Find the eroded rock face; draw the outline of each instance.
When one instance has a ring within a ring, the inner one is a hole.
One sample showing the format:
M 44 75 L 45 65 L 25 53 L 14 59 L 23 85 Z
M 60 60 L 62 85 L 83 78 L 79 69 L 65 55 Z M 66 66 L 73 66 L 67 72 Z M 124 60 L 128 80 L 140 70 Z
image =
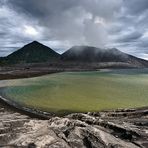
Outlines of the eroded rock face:
M 148 148 L 148 109 L 132 110 L 122 110 L 110 111 L 95 113 L 86 113 L 88 114 L 81 113 L 77 113 L 68 115 L 64 117 L 54 117 L 48 120 L 44 120 L 34 119 L 11 110 L 4 106 L 0 104 L 0 147 L 8 148 L 19 147 L 23 147 L 36 148 L 34 147 L 43 148 L 89 148 L 134 148 L 143 147 Z

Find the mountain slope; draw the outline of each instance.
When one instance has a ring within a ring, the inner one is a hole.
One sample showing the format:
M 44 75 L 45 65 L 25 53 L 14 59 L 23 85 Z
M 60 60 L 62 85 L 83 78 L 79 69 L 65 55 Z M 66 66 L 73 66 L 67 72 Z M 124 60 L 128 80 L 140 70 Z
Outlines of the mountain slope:
M 0 65 L 6 66 L 5 65 L 17 64 L 32 63 L 47 63 L 45 62 L 52 63 L 56 63 L 53 65 L 49 65 L 55 68 L 56 66 L 59 68 L 65 68 L 65 66 L 71 68 L 74 63 L 75 67 L 80 67 L 78 66 L 84 67 L 89 69 L 93 67 L 100 68 L 101 62 L 103 64 L 101 67 L 120 67 L 118 68 L 127 67 L 148 67 L 148 61 L 138 58 L 128 54 L 122 52 L 115 48 L 109 49 L 104 49 L 88 46 L 74 46 L 61 55 L 55 52 L 55 51 L 48 47 L 36 41 L 35 41 L 26 45 L 20 49 L 5 57 L 0 58 Z
M 69 49 L 69 50 L 62 54 L 61 58 L 65 61 L 69 61 L 86 62 L 120 62 L 127 63 L 135 65 L 144 66 L 148 66 L 148 61 L 138 58 L 128 54 L 122 52 L 115 48 L 109 49 L 102 49 L 94 47 L 86 46 L 75 46 Z
M 5 59 L 6 63 L 14 64 L 19 63 L 33 63 L 44 62 L 56 60 L 61 56 L 50 48 L 36 41 L 33 41 L 33 42 L 26 45 L 20 49 L 7 56 Z

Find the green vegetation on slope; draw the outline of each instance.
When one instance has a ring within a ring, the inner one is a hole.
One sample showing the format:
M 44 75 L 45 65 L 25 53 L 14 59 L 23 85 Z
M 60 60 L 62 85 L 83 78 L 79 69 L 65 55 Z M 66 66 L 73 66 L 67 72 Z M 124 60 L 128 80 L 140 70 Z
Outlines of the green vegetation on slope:
M 148 90 L 147 92 L 148 84 L 148 74 L 138 73 L 136 71 L 133 73 L 124 73 L 124 74 L 116 72 L 68 72 L 48 75 L 40 77 L 25 79 L 14 80 L 4 81 L 1 82 L 1 86 L 7 86 L 4 90 L 5 96 L 28 106 L 48 111 L 57 113 L 64 112 L 77 112 L 98 111 L 104 109 L 108 109 L 130 107 L 139 107 L 148 105 Z
M 50 48 L 44 45 L 43 45 L 36 41 L 35 41 L 31 43 L 26 45 L 20 49 L 16 51 L 4 58 L 2 58 L 0 59 L 0 63 L 1 65 L 12 64 L 29 63 L 33 63 L 46 62 L 56 60 L 58 60 L 60 55 Z

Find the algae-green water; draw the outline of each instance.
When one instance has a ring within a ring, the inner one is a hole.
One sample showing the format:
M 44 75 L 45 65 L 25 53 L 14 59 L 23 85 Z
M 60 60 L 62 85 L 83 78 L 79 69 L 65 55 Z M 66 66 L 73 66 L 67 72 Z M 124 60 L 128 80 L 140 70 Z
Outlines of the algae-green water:
M 0 81 L 1 95 L 3 95 L 7 98 L 24 105 L 30 107 L 38 109 L 45 111 L 57 113 L 76 112 L 80 112 L 97 111 L 109 109 L 126 108 L 148 106 L 148 70 L 136 69 L 138 70 L 128 70 L 116 70 L 100 72 L 101 71 L 95 72 L 67 72 L 51 74 L 39 77 L 31 78 L 20 79 L 10 80 L 6 80 Z

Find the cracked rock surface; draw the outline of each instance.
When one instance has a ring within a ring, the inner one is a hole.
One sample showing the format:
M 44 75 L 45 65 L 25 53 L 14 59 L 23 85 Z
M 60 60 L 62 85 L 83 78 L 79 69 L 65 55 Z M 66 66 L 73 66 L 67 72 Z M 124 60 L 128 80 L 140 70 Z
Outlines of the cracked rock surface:
M 136 109 L 128 109 L 111 111 L 107 111 L 95 113 L 78 113 L 70 114 L 64 117 L 53 117 L 48 120 L 41 120 L 30 117 L 13 110 L 1 104 L 0 105 L 0 147 L 9 148 L 23 147 L 26 148 L 88 148 L 148 148 L 148 108 Z

